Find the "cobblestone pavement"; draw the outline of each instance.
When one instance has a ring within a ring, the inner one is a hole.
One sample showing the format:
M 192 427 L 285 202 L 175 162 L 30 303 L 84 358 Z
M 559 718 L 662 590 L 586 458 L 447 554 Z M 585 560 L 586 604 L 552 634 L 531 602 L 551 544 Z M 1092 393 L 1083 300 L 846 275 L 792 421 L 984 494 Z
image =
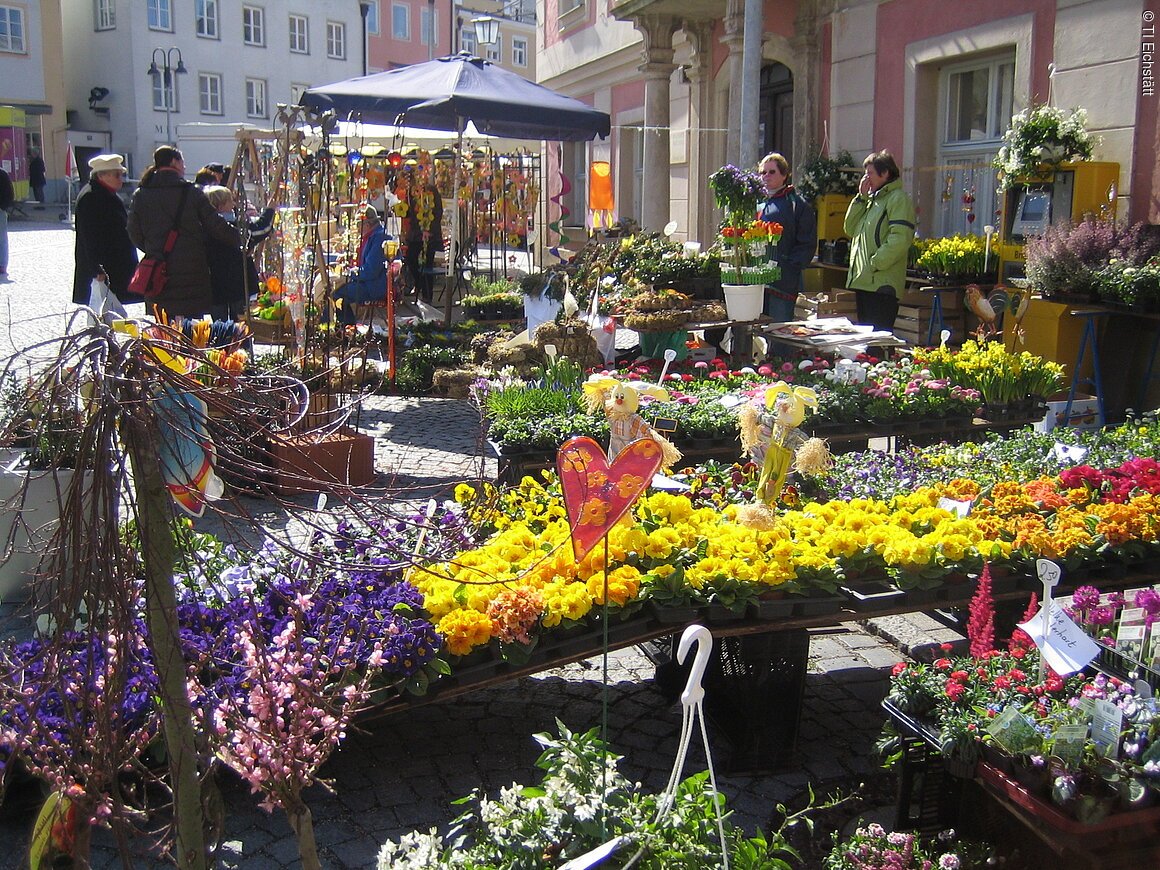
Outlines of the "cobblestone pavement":
M 371 867 L 380 844 L 413 829 L 443 825 L 456 814 L 449 802 L 479 787 L 490 792 L 514 782 L 536 782 L 534 732 L 554 731 L 557 718 L 576 731 L 601 723 L 606 708 L 610 744 L 625 757 L 624 772 L 655 790 L 663 788 L 675 757 L 682 713 L 653 680 L 653 664 L 632 647 L 610 654 L 605 683 L 601 656 L 362 724 L 323 768 L 334 790 L 315 787 L 307 794 L 324 866 L 331 868 Z M 718 776 L 738 824 L 750 830 L 768 822 L 776 804 L 802 792 L 808 782 L 823 794 L 833 786 L 852 787 L 878 767 L 871 748 L 884 719 L 879 707 L 890 667 L 907 653 L 958 636 L 929 619 L 912 615 L 885 619 L 870 627 L 848 622 L 809 632 L 809 657 L 798 737 L 785 773 Z M 377 397 L 364 412 L 359 424 L 377 436 L 376 460 L 381 484 L 404 486 L 416 498 L 442 497 L 456 480 L 495 473 L 494 460 L 481 459 L 477 417 L 466 402 Z M 66 226 L 13 222 L 10 282 L 0 285 L 0 318 L 6 319 L 0 356 L 63 328 L 72 273 L 72 233 Z M 228 809 L 221 866 L 253 870 L 298 866 L 296 841 L 283 815 L 262 812 L 239 780 L 221 778 Z M 12 796 L 0 812 L 0 868 L 21 866 L 36 803 L 27 794 Z M 97 833 L 94 867 L 121 867 L 105 836 Z M 719 772 L 729 758 L 729 743 L 715 726 L 709 733 Z M 705 767 L 698 740 L 690 752 L 686 774 Z M 274 525 L 286 518 L 255 503 L 249 511 Z M 786 692 L 782 713 L 795 714 L 793 696 Z M 135 866 L 166 866 L 142 855 Z

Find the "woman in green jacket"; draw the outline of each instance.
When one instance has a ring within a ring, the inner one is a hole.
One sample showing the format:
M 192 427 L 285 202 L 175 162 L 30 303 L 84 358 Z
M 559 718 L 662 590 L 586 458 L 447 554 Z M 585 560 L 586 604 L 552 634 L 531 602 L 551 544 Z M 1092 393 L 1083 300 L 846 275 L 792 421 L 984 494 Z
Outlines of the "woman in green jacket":
M 904 285 L 908 255 L 915 233 L 916 218 L 913 203 L 902 187 L 899 169 L 891 152 L 883 150 L 869 155 L 863 162 L 865 172 L 856 195 L 848 208 L 844 223 L 844 231 L 852 240 L 847 287 L 856 290 L 857 317 L 859 322 L 871 324 L 877 329 L 893 330 L 898 308 L 898 296 Z

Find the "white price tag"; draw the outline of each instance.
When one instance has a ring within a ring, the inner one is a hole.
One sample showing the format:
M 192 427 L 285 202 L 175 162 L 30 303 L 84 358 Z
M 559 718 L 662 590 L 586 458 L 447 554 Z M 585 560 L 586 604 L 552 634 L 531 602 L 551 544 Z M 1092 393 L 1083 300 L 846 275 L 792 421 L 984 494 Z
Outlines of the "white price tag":
M 972 501 L 957 500 L 945 497 L 940 497 L 937 503 L 937 507 L 954 514 L 961 519 L 967 517 L 971 510 L 973 503 Z
M 1088 448 L 1076 445 L 1065 445 L 1056 441 L 1053 446 L 1053 455 L 1059 462 L 1069 462 L 1078 463 L 1083 461 L 1086 457 L 1088 452 Z

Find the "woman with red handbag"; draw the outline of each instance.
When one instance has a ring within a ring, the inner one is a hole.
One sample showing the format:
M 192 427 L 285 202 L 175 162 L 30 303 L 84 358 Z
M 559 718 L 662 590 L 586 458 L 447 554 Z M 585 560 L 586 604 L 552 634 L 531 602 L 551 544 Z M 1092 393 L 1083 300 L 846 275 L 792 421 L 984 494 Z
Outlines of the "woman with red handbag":
M 184 162 L 181 152 L 173 146 L 160 146 L 154 153 L 154 163 L 143 174 L 129 210 L 128 230 L 131 241 L 149 257 L 164 262 L 166 279 L 159 293 L 149 301 L 168 317 L 199 318 L 210 313 L 213 303 L 212 283 L 207 259 L 206 242 L 209 238 L 240 248 L 241 240 L 238 229 L 220 216 L 201 190 L 184 179 Z

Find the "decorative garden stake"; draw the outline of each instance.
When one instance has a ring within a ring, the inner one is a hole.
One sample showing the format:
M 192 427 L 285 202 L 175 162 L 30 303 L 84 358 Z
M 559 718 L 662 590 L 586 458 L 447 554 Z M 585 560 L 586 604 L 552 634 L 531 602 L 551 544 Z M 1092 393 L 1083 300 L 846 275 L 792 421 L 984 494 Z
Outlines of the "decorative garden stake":
M 682 454 L 671 442 L 646 422 L 639 414 L 640 394 L 667 401 L 669 395 L 666 389 L 642 383 L 639 388 L 614 378 L 593 374 L 583 385 L 590 411 L 603 409 L 608 417 L 610 432 L 608 456 L 616 458 L 627 445 L 638 439 L 647 438 L 655 442 L 662 452 L 662 468 L 670 468 L 681 459 Z
M 648 437 L 634 441 L 618 454 L 610 465 L 602 449 L 592 438 L 576 437 L 564 443 L 558 451 L 557 466 L 570 525 L 575 559 L 578 563 L 631 508 L 636 500 L 648 487 L 661 465 L 662 453 L 656 442 Z

